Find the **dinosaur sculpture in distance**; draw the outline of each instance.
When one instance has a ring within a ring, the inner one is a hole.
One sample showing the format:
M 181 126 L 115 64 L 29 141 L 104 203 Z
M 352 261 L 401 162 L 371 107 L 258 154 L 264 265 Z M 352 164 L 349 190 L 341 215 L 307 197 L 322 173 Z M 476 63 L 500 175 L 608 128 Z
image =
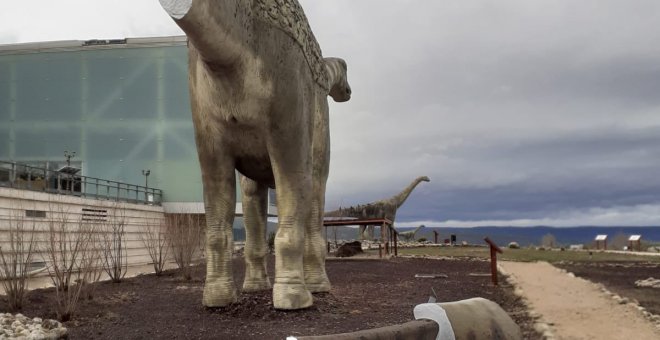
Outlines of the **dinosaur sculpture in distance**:
M 407 241 L 415 240 L 414 239 L 416 234 L 420 229 L 425 227 L 425 225 L 421 225 L 416 228 L 416 229 L 408 231 L 402 232 L 398 232 L 398 237 L 406 240 Z
M 345 208 L 340 208 L 336 210 L 325 213 L 324 217 L 347 217 L 361 219 L 369 219 L 384 218 L 394 222 L 398 208 L 400 208 L 420 182 L 431 182 L 427 176 L 420 176 L 412 181 L 410 184 L 399 193 L 393 196 L 388 199 L 380 200 L 362 205 L 358 205 Z M 364 238 L 365 230 L 373 239 L 373 226 L 360 226 L 360 237 Z

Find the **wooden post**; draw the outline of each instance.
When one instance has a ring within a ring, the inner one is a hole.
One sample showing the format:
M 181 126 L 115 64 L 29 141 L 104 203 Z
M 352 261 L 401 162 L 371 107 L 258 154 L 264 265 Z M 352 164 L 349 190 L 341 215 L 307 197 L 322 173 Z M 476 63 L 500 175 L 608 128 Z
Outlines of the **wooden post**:
M 395 232 L 394 235 L 394 248 L 395 256 L 398 256 L 398 233 Z
M 389 235 L 388 231 L 390 231 L 386 229 L 386 224 L 384 223 L 382 223 L 380 227 L 381 231 L 381 242 L 379 242 L 383 245 L 385 253 L 385 254 L 389 254 L 389 249 L 388 245 L 389 239 Z
M 327 244 L 327 252 L 329 255 L 330 251 L 330 242 L 326 242 Z
M 382 245 L 380 242 L 378 246 L 379 250 L 379 258 L 382 258 L 383 257 L 382 250 Z
M 365 232 L 367 227 L 364 225 L 360 225 L 358 231 L 359 229 L 359 232 L 358 239 L 363 240 L 365 239 Z
M 435 230 L 433 231 L 434 235 L 434 244 L 438 244 L 439 233 Z
M 491 240 L 487 237 L 483 240 L 490 246 L 491 266 L 491 276 L 493 284 L 496 286 L 498 285 L 497 261 L 497 253 L 502 253 L 502 250 Z

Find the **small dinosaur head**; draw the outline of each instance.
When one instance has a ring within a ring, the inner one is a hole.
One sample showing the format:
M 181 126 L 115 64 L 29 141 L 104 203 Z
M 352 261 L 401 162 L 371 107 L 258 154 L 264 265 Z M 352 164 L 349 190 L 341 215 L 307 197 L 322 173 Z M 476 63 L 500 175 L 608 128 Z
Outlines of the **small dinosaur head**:
M 423 176 L 419 178 L 421 181 L 430 182 L 430 181 L 429 177 L 425 176 Z
M 345 102 L 351 99 L 352 91 L 347 79 L 347 64 L 342 58 L 325 58 L 326 67 L 330 75 L 331 82 L 329 95 L 337 102 Z

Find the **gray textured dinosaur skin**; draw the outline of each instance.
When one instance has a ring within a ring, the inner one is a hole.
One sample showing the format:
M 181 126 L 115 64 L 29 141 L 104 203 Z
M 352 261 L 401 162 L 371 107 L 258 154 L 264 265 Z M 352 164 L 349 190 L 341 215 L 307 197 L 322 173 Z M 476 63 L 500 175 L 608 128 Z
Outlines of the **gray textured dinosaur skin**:
M 220 307 L 236 302 L 238 293 L 232 275 L 233 225 L 235 201 L 235 170 L 240 171 L 247 238 L 246 251 L 246 276 L 243 287 L 247 290 L 268 289 L 271 283 L 265 272 L 265 236 L 267 187 L 276 187 L 279 221 L 275 242 L 276 262 L 273 290 L 273 306 L 279 309 L 301 309 L 312 305 L 311 291 L 328 290 L 330 286 L 324 267 L 325 253 L 321 230 L 330 153 L 327 95 L 338 101 L 350 100 L 350 88 L 346 80 L 346 63 L 337 59 L 323 59 L 305 16 L 296 0 L 160 0 L 161 4 L 189 38 L 189 75 L 191 106 L 197 146 L 202 175 L 207 226 L 206 245 L 207 274 L 203 295 L 203 305 L 210 307 Z
M 353 206 L 346 208 L 342 208 L 325 213 L 325 217 L 348 217 L 360 219 L 367 219 L 384 218 L 394 222 L 398 208 L 402 206 L 409 196 L 419 183 L 424 182 L 430 182 L 430 179 L 426 176 L 422 176 L 415 179 L 405 188 L 399 193 L 389 198 L 362 205 Z M 360 237 L 364 238 L 365 229 L 361 226 L 360 231 Z M 373 238 L 373 228 L 371 225 L 369 231 L 371 237 Z

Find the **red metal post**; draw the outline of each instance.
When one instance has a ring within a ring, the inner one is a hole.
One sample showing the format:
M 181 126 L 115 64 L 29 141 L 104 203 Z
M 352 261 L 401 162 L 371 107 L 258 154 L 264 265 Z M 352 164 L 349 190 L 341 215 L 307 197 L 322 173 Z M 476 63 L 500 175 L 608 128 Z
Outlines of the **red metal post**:
M 486 236 L 485 241 L 485 242 L 489 244 L 490 248 L 491 264 L 491 276 L 493 284 L 497 286 L 498 284 L 497 261 L 497 252 L 502 253 L 502 250 L 491 240 L 487 237 Z
M 379 258 L 382 258 L 383 254 L 382 253 L 382 245 L 380 242 L 378 246 L 379 248 Z
M 498 284 L 497 261 L 497 255 L 496 250 L 492 247 L 490 247 L 491 265 L 491 274 L 492 282 L 496 287 Z

